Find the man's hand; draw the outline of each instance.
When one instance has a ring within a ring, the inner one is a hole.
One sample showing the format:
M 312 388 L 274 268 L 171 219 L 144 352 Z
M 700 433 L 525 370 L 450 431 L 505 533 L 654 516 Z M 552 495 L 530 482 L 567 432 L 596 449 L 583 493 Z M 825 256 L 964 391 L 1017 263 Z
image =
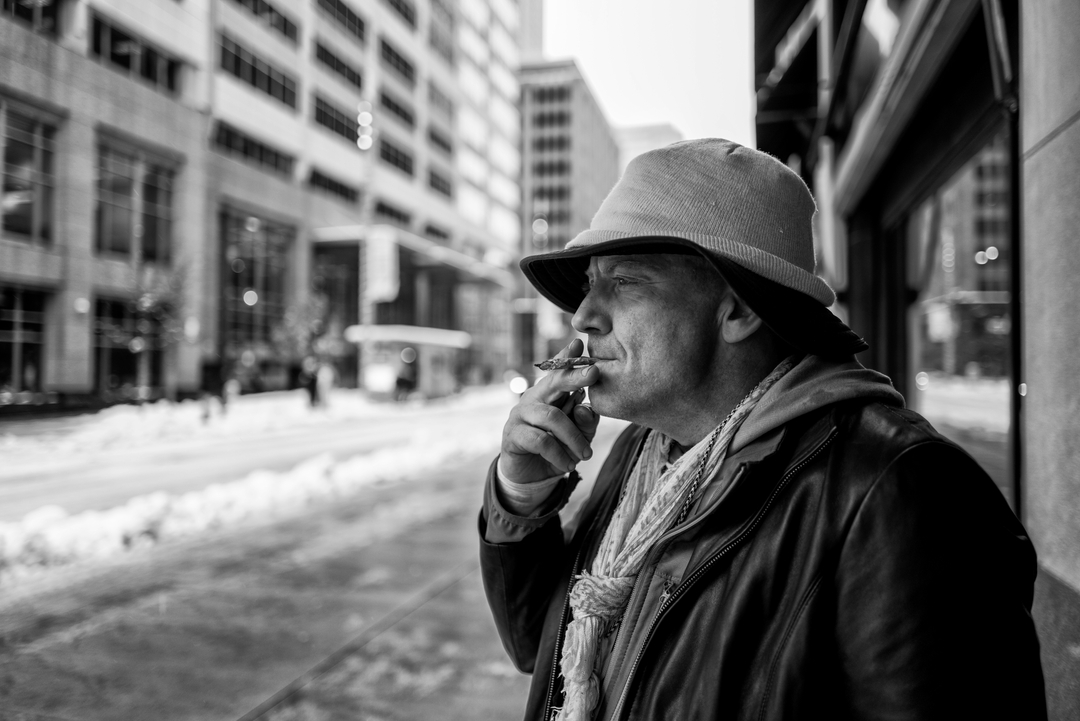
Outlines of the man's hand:
M 499 470 L 506 480 L 517 483 L 536 482 L 572 470 L 579 461 L 591 458 L 591 442 L 596 432 L 599 416 L 587 406 L 580 405 L 585 395 L 584 388 L 598 380 L 600 371 L 593 365 L 582 368 L 552 371 L 524 393 L 519 402 L 512 410 L 503 431 Z M 575 338 L 557 357 L 579 357 L 584 349 L 582 341 Z

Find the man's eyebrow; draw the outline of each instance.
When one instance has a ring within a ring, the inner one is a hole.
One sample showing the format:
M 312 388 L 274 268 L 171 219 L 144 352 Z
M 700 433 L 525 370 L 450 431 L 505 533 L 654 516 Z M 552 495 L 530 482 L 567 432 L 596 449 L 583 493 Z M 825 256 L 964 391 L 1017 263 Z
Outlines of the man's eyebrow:
M 600 270 L 607 272 L 612 272 L 619 269 L 640 270 L 652 270 L 656 268 L 656 264 L 652 262 L 626 257 L 628 258 L 618 258 L 614 260 L 608 265 Z

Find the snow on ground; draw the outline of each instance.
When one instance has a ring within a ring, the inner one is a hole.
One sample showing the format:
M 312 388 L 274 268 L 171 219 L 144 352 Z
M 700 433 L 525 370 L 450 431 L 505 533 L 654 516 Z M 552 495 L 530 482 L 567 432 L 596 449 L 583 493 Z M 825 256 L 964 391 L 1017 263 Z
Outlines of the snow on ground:
M 304 390 L 273 392 L 241 396 L 224 407 L 216 398 L 209 401 L 187 400 L 177 403 L 164 400 L 144 405 L 117 405 L 86 416 L 73 423 L 66 419 L 56 426 L 61 430 L 28 435 L 0 432 L 0 451 L 5 454 L 22 453 L 73 454 L 117 448 L 141 447 L 149 443 L 174 439 L 223 438 L 260 434 L 267 431 L 406 412 L 425 407 L 448 405 L 463 409 L 491 403 L 494 399 L 508 397 L 508 392 L 503 385 L 471 389 L 447 399 L 398 403 L 372 401 L 359 391 L 340 389 L 333 391 L 326 407 L 312 408 Z
M 20 522 L 0 523 L 0 585 L 31 573 L 38 569 L 107 556 L 212 529 L 230 527 L 250 519 L 264 519 L 300 510 L 316 501 L 348 496 L 372 484 L 399 481 L 422 474 L 456 457 L 496 452 L 504 414 L 490 413 L 479 423 L 424 423 L 420 415 L 410 442 L 337 462 L 328 454 L 315 456 L 284 472 L 254 471 L 244 477 L 181 494 L 154 493 L 138 496 L 116 508 L 70 514 L 58 506 L 46 506 L 29 513 Z M 99 413 L 64 438 L 9 438 L 3 450 L 6 455 L 13 451 L 78 453 L 131 444 L 139 445 L 203 435 L 221 436 L 253 433 L 301 423 L 326 423 L 373 415 L 422 411 L 423 404 L 379 405 L 347 392 L 334 395 L 327 409 L 309 409 L 304 395 L 287 393 L 250 396 L 203 422 L 203 409 L 197 402 L 118 407 Z M 492 404 L 510 406 L 513 397 L 502 387 L 477 391 L 440 402 L 442 407 L 468 409 Z
M 996 437 L 1008 433 L 1010 421 L 1010 410 L 1009 405 L 1010 385 L 1008 380 L 995 378 L 971 378 L 934 373 L 926 375 L 923 388 L 914 388 L 907 398 L 909 405 L 933 423 L 944 424 L 982 436 Z

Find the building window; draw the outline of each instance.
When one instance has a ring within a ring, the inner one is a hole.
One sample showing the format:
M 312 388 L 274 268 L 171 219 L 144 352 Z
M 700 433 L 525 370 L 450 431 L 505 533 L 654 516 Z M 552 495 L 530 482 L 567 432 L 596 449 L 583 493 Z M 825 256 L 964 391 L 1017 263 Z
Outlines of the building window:
M 542 87 L 533 89 L 532 94 L 534 102 L 540 103 L 565 101 L 569 99 L 570 95 L 570 87 Z
M 568 124 L 570 119 L 569 113 L 564 111 L 559 111 L 555 112 L 542 112 L 533 114 L 533 125 L 536 127 L 561 126 Z
M 104 60 L 113 68 L 133 77 L 138 77 L 146 81 L 159 90 L 174 94 L 180 91 L 180 75 L 181 61 L 160 50 L 155 48 L 128 32 L 120 29 L 96 14 L 92 20 L 91 54 Z
M 315 169 L 312 169 L 309 179 L 309 185 L 313 187 L 318 188 L 349 203 L 354 204 L 359 201 L 359 189 L 330 177 Z
M 296 24 L 272 5 L 264 0 L 233 0 L 233 2 L 242 6 L 258 17 L 263 19 L 269 26 L 294 43 L 298 40 L 298 28 Z
M 320 42 L 316 41 L 316 48 L 315 53 L 316 59 L 358 89 L 363 89 L 362 76 L 359 70 L 341 58 Z
M 452 197 L 452 184 L 449 178 L 434 169 L 429 169 L 429 187 L 442 194 L 448 197 Z
M 294 157 L 277 150 L 253 138 L 225 122 L 218 121 L 216 131 L 214 135 L 214 144 L 216 148 L 228 154 L 242 159 L 285 176 L 291 176 L 294 164 Z
M 555 161 L 538 162 L 533 164 L 533 173 L 535 176 L 558 175 L 564 175 L 570 173 L 570 162 L 563 160 Z
M 415 118 L 412 110 L 384 90 L 380 94 L 380 103 L 381 107 L 387 110 L 395 117 L 411 129 L 415 127 Z
M 409 153 L 383 138 L 380 142 L 380 158 L 387 163 L 401 170 L 411 176 L 414 174 L 414 164 L 413 157 Z
M 355 116 L 351 115 L 329 103 L 320 96 L 315 95 L 315 122 L 353 143 L 357 141 L 357 125 Z
M 0 0 L 0 16 L 22 23 L 30 27 L 34 32 L 53 37 L 58 36 L 58 8 L 60 4 L 59 0 L 49 3 L 45 3 L 22 0 Z
M 564 151 L 570 149 L 570 138 L 567 136 L 542 136 L 534 139 L 533 144 L 533 149 L 538 152 L 553 151 Z
M 416 8 L 407 0 L 386 0 L 387 3 L 410 28 L 416 29 Z
M 451 98 L 433 83 L 429 83 L 428 90 L 429 103 L 432 108 L 440 113 L 448 119 L 452 119 L 454 115 L 454 104 Z
M 165 343 L 161 320 L 154 312 L 154 308 L 139 299 L 130 301 L 99 299 L 95 302 L 94 340 L 95 344 L 95 384 L 98 395 L 110 400 L 144 400 L 160 397 L 163 384 L 163 360 Z
M 281 357 L 274 350 L 274 333 L 284 321 L 287 301 L 286 284 L 289 253 L 296 234 L 294 227 L 226 207 L 219 214 L 221 242 L 224 254 L 222 271 L 223 355 L 229 364 L 255 372 L 259 364 Z
M 568 186 L 539 186 L 534 189 L 533 196 L 535 199 L 548 200 L 567 200 L 571 194 Z
M 433 126 L 429 126 L 428 131 L 428 139 L 430 144 L 448 155 L 453 155 L 453 143 L 449 136 Z
M 414 85 L 416 80 L 416 72 L 413 63 L 409 60 L 384 39 L 380 39 L 380 56 L 383 62 L 392 69 L 404 80 L 410 85 Z
M 377 218 L 388 221 L 397 225 L 408 227 L 411 223 L 411 214 L 388 203 L 380 200 L 375 204 L 374 213 Z
M 142 185 L 142 230 L 141 245 L 143 261 L 166 263 L 170 262 L 172 219 L 172 195 L 173 175 L 172 171 L 155 165 L 148 165 L 145 169 Z
M 448 231 L 433 224 L 427 224 L 424 229 L 424 235 L 430 238 L 441 241 L 449 241 L 450 235 Z
M 455 18 L 451 3 L 447 0 L 431 0 L 432 17 L 448 27 L 454 26 Z
M 46 294 L 0 286 L 0 406 L 16 403 L 29 403 L 33 401 L 32 394 L 40 392 L 42 381 L 42 350 L 44 338 Z
M 918 297 L 910 307 L 908 323 L 912 389 L 905 393 L 911 406 L 976 458 L 1009 500 L 1014 497 L 1009 463 L 1011 424 L 1010 397 L 1018 382 L 1011 365 L 1011 336 L 1014 332 L 1011 305 L 1013 279 L 1011 271 L 1010 157 L 1007 131 L 1001 131 L 910 215 L 906 223 L 907 285 Z M 974 203 L 980 193 L 999 193 L 1002 202 L 993 206 Z
M 292 77 L 258 57 L 224 34 L 221 37 L 221 68 L 246 83 L 292 108 L 296 108 L 296 82 Z
M 95 248 L 97 252 L 130 256 L 134 254 L 146 261 L 169 263 L 171 251 L 172 209 L 172 187 L 175 175 L 174 169 L 161 162 L 150 159 L 136 151 L 123 151 L 104 144 L 99 147 L 97 197 L 95 225 Z
M 365 40 L 365 24 L 362 18 L 358 15 L 342 0 L 319 0 L 318 4 L 320 8 L 336 21 L 342 28 L 362 42 Z
M 445 30 L 433 22 L 429 28 L 429 45 L 436 53 L 440 57 L 449 65 L 453 68 L 455 61 L 455 51 L 452 31 Z
M 54 136 L 55 128 L 32 117 L 16 111 L 6 104 L 0 104 L 0 153 L 3 159 L 2 201 L 0 208 L 3 236 L 30 242 L 49 243 L 52 237 L 51 228 L 54 178 L 53 173 Z

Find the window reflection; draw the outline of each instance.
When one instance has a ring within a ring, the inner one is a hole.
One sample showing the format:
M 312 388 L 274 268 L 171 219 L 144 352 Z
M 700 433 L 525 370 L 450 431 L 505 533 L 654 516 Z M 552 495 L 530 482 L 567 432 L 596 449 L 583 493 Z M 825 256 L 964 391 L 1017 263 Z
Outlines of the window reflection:
M 1004 132 L 990 142 L 940 190 L 913 213 L 908 222 L 908 279 L 918 298 L 911 309 L 910 326 L 913 378 L 908 403 L 972 454 L 1011 500 L 1008 464 L 1010 412 L 1009 348 L 1012 325 L 1009 309 L 1011 286 L 1008 148 Z

